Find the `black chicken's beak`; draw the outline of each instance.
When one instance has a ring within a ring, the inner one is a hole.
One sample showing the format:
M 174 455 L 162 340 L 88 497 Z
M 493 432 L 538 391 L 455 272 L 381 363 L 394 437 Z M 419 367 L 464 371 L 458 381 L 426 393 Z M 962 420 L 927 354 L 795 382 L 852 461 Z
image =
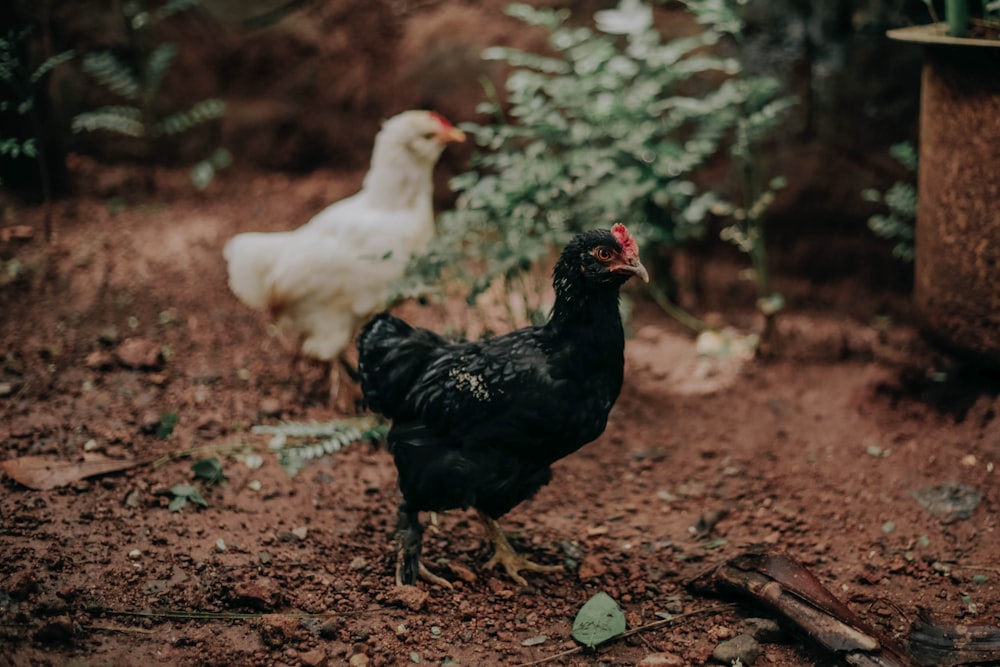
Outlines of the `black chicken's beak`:
M 615 270 L 629 273 L 638 277 L 645 283 L 649 283 L 649 275 L 646 269 L 636 256 L 624 263 L 618 265 Z

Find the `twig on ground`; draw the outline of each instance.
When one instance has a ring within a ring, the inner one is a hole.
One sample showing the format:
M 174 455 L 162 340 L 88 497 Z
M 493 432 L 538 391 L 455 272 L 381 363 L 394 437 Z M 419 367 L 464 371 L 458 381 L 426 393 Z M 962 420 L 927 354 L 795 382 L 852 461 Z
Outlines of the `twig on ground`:
M 253 445 L 242 440 L 237 441 L 227 441 L 169 453 L 151 462 L 152 469 L 155 469 L 167 463 L 184 458 L 189 458 L 203 454 L 214 453 L 227 453 L 244 449 L 253 450 Z
M 252 620 L 267 616 L 281 616 L 294 619 L 313 619 L 332 618 L 340 615 L 335 612 L 311 613 L 254 612 L 219 612 L 201 611 L 167 610 L 158 611 L 150 610 L 120 610 L 101 607 L 90 607 L 85 610 L 92 614 L 102 614 L 137 617 L 160 618 L 166 618 L 184 620 Z

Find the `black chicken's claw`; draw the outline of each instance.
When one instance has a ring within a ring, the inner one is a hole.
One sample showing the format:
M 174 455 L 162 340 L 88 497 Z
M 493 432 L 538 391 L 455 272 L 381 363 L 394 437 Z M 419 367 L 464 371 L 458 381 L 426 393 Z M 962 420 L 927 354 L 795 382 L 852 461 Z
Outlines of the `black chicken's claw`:
M 521 586 L 527 586 L 527 580 L 518 573 L 521 571 L 526 571 L 544 573 L 552 573 L 564 571 L 562 565 L 550 566 L 538 564 L 514 552 L 512 548 L 508 550 L 502 549 L 499 545 L 495 545 L 497 548 L 493 556 L 485 565 L 486 570 L 501 564 L 508 575 L 514 582 Z
M 417 559 L 415 568 L 413 559 L 408 557 L 404 549 L 400 548 L 397 552 L 396 581 L 396 586 L 415 585 L 417 577 L 434 585 L 441 586 L 450 590 L 454 589 L 451 582 L 433 573 L 421 562 Z
M 454 589 L 451 582 L 433 573 L 424 566 L 421 562 L 418 568 L 418 574 L 420 578 L 434 585 L 441 586 L 450 590 Z
M 527 586 L 527 580 L 518 573 L 522 571 L 527 571 L 543 573 L 559 572 L 563 570 L 563 566 L 547 566 L 538 564 L 518 554 L 510 544 L 504 532 L 496 521 L 487 515 L 480 513 L 480 518 L 484 525 L 488 537 L 494 546 L 494 554 L 485 565 L 485 569 L 491 569 L 498 564 L 502 565 L 508 576 L 516 583 L 521 586 Z

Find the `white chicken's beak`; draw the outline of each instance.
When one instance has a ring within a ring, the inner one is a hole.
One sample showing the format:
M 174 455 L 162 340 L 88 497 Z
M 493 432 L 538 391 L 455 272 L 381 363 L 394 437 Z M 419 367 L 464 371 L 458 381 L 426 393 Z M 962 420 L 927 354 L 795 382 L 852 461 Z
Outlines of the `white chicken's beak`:
M 466 138 L 466 134 L 461 130 L 453 126 L 446 129 L 442 129 L 439 133 L 437 138 L 440 143 L 445 144 L 452 142 L 456 143 L 460 143 L 464 142 Z

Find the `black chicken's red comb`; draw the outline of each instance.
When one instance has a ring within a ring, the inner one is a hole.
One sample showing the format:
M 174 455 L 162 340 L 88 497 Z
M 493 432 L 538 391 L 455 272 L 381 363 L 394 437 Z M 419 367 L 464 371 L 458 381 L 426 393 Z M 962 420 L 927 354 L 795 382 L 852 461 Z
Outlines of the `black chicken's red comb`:
M 617 223 L 612 227 L 611 232 L 613 236 L 622 248 L 624 257 L 638 257 L 638 247 L 637 243 L 623 224 Z

